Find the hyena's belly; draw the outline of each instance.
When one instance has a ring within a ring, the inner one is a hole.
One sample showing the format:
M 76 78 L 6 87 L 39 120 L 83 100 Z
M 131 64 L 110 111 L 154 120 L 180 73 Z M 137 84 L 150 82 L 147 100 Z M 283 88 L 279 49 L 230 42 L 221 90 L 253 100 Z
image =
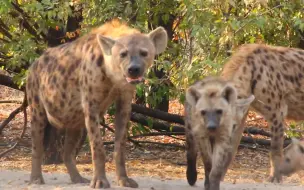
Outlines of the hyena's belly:
M 52 126 L 59 128 L 72 127 L 78 125 L 83 125 L 84 121 L 84 114 L 81 102 L 81 97 L 79 93 L 75 92 L 67 92 L 53 91 L 51 94 L 49 91 L 48 96 L 43 96 L 43 102 L 46 113 L 49 121 Z

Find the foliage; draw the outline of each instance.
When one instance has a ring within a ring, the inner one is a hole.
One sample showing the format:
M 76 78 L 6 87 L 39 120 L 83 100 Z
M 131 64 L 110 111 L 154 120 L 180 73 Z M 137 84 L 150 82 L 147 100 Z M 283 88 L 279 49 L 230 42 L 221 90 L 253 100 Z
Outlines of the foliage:
M 148 85 L 137 86 L 138 95 L 145 96 L 149 103 L 155 104 L 163 98 L 168 92 L 166 88 L 170 88 L 170 98 L 174 99 L 178 98 L 182 103 L 184 99 L 184 91 L 187 86 L 195 81 L 208 75 L 216 75 L 221 69 L 223 64 L 232 52 L 240 45 L 246 43 L 264 43 L 276 45 L 297 47 L 304 30 L 303 11 L 304 6 L 302 0 L 208 0 L 204 1 L 192 0 L 149 0 L 145 1 L 139 0 L 93 0 L 89 1 L 81 0 L 64 1 L 60 0 L 1 0 L 0 5 L 0 65 L 15 74 L 15 79 L 19 85 L 23 85 L 27 67 L 35 60 L 47 46 L 48 33 L 50 28 L 63 31 L 69 37 L 70 33 L 66 33 L 66 27 L 69 16 L 74 14 L 72 7 L 81 6 L 83 19 L 81 32 L 81 36 L 91 29 L 114 17 L 118 17 L 126 21 L 132 26 L 146 32 L 158 25 L 168 26 L 172 23 L 169 48 L 155 62 L 159 68 L 163 68 L 167 74 L 167 78 L 160 79 L 149 74 Z M 151 88 L 151 84 L 157 84 L 163 87 L 154 92 Z M 152 91 L 152 96 L 146 95 Z

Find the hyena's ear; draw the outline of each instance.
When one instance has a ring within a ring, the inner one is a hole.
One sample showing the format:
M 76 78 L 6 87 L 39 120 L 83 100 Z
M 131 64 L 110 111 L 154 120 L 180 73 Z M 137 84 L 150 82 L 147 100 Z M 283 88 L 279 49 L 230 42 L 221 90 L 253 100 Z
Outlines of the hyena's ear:
M 195 106 L 197 102 L 200 97 L 200 93 L 193 87 L 189 87 L 186 92 L 186 100 L 191 106 Z
M 107 55 L 111 55 L 112 53 L 112 48 L 114 45 L 116 41 L 108 37 L 103 36 L 99 34 L 98 33 L 97 38 L 98 42 L 103 52 Z
M 157 27 L 157 28 L 149 33 L 148 36 L 152 41 L 155 47 L 156 53 L 157 54 L 159 54 L 166 50 L 168 40 L 168 36 L 166 30 L 162 27 Z
M 225 98 L 229 104 L 234 104 L 236 102 L 237 96 L 237 92 L 235 88 L 230 84 L 227 84 L 224 88 L 221 94 L 223 98 Z
M 237 113 L 239 119 L 242 119 L 243 117 L 247 112 L 249 108 L 251 103 L 254 101 L 255 97 L 254 95 L 250 95 L 248 98 L 238 99 L 236 101 L 237 111 L 236 109 Z

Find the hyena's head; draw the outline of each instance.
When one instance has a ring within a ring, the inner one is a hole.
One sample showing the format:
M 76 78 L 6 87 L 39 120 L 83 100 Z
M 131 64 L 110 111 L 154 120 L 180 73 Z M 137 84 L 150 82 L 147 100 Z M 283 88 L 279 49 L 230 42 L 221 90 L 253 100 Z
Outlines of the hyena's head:
M 168 39 L 166 30 L 162 27 L 159 27 L 147 34 L 136 32 L 129 34 L 123 35 L 115 38 L 107 37 L 102 35 L 98 35 L 98 41 L 104 53 L 105 60 L 111 63 L 109 66 L 112 67 L 112 73 L 116 79 L 121 80 L 125 80 L 129 83 L 136 84 L 142 81 L 144 75 L 153 62 L 156 55 L 162 53 L 166 48 Z
M 241 121 L 244 116 L 247 112 L 251 102 L 255 99 L 253 95 L 248 98 L 244 99 L 237 99 L 237 92 L 231 83 L 223 81 L 219 78 L 215 77 L 208 77 L 203 80 L 196 83 L 188 88 L 186 94 L 186 101 L 192 108 L 192 114 L 194 118 L 197 122 L 193 129 L 199 131 L 206 131 L 206 130 L 212 134 L 214 134 L 224 126 L 227 128 L 227 125 L 232 128 L 235 124 Z
M 284 151 L 282 163 L 280 165 L 279 169 L 282 175 L 289 176 L 294 173 L 300 170 L 304 170 L 304 141 L 301 141 L 295 138 L 292 138 L 292 143 L 285 148 Z

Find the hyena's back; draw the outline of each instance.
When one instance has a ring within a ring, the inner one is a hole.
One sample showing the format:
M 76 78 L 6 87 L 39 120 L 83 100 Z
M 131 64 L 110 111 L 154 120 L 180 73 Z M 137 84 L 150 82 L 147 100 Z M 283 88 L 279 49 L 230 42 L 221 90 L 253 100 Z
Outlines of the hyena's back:
M 304 120 L 304 75 L 304 51 L 299 49 L 293 48 L 270 46 L 258 44 L 248 44 L 242 46 L 225 65 L 221 76 L 226 79 L 231 80 L 234 82 L 240 96 L 246 97 L 250 94 L 254 94 L 256 98 L 255 103 L 251 106 L 263 114 L 275 111 L 277 109 L 282 109 L 282 112 L 287 112 L 283 109 L 287 109 L 286 105 L 288 105 L 288 119 Z

